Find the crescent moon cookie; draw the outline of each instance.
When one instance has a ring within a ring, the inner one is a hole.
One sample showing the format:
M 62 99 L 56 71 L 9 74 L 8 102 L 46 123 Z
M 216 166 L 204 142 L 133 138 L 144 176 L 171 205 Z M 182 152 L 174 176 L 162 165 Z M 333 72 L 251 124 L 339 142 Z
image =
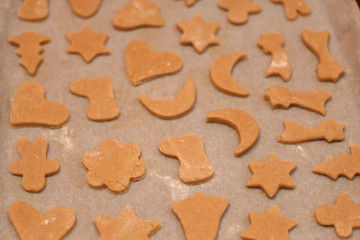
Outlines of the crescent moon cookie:
M 245 97 L 249 95 L 248 91 L 237 84 L 233 78 L 231 74 L 232 69 L 236 63 L 242 60 L 246 59 L 246 54 L 242 52 L 237 52 L 235 53 L 229 54 L 221 57 L 215 60 L 212 65 L 210 71 L 210 78 L 214 86 L 220 91 L 230 95 L 241 97 Z
M 83 18 L 88 18 L 92 16 L 97 12 L 100 7 L 102 0 L 69 0 L 71 7 L 74 13 L 79 16 Z
M 48 0 L 24 0 L 23 4 L 19 9 L 17 13 L 18 17 L 23 20 L 28 21 L 37 21 L 44 20 L 48 15 L 49 10 L 48 9 Z
M 296 19 L 297 17 L 297 13 L 298 13 L 304 16 L 308 15 L 311 13 L 311 9 L 309 5 L 304 1 L 306 0 L 270 0 L 274 3 L 279 3 L 283 4 L 285 16 L 287 19 L 291 21 Z
M 227 18 L 230 23 L 237 25 L 243 24 L 247 22 L 248 18 L 248 14 L 252 14 L 261 12 L 261 6 L 257 3 L 251 1 L 253 0 L 220 0 L 217 6 L 221 9 L 228 11 Z

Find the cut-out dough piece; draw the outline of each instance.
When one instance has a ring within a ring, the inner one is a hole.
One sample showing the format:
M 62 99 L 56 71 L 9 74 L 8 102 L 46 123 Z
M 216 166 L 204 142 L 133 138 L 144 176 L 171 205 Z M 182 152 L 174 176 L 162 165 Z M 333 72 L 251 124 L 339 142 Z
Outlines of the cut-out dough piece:
M 150 236 L 154 234 L 160 227 L 160 225 L 158 222 L 149 220 L 144 220 L 137 218 L 133 209 L 131 206 L 126 206 L 120 213 L 117 217 L 97 217 L 93 220 L 97 229 L 100 234 L 100 239 L 117 239 L 148 240 Z
M 163 20 L 159 12 L 158 5 L 150 0 L 130 0 L 125 6 L 116 12 L 113 18 L 112 23 L 114 27 L 121 30 L 125 30 L 134 29 L 140 27 L 158 27 L 163 26 Z
M 250 187 L 261 188 L 266 194 L 268 198 L 273 198 L 276 194 L 280 188 L 292 189 L 296 186 L 290 176 L 291 172 L 295 170 L 296 166 L 294 163 L 286 161 L 281 161 L 276 155 L 272 153 L 265 162 L 249 162 L 249 168 L 253 176 L 246 182 L 246 187 Z
M 92 61 L 97 55 L 105 54 L 110 54 L 109 49 L 104 46 L 104 45 L 108 38 L 108 34 L 104 33 L 98 33 L 93 31 L 87 24 L 81 31 L 77 32 L 69 32 L 65 35 L 67 40 L 70 42 L 70 46 L 66 49 L 68 53 L 74 53 L 78 54 L 88 63 Z
M 37 68 L 42 61 L 41 53 L 44 51 L 41 45 L 50 42 L 50 38 L 46 35 L 42 35 L 32 32 L 23 32 L 22 34 L 8 38 L 8 42 L 19 47 L 16 52 L 21 57 L 19 61 L 22 66 L 27 70 L 30 75 L 34 76 L 36 72 Z
M 291 92 L 285 87 L 278 87 L 272 86 L 264 93 L 264 99 L 268 101 L 272 109 L 278 108 L 287 109 L 291 106 L 296 106 L 308 110 L 312 111 L 321 115 L 325 116 L 325 103 L 331 98 L 331 94 L 329 92 L 325 91 L 298 92 Z
M 268 209 L 267 209 L 265 213 L 251 212 L 250 211 L 248 215 L 251 225 L 241 233 L 241 238 L 244 240 L 268 240 L 272 239 L 283 240 L 288 240 L 289 236 L 288 231 L 296 227 L 297 223 L 293 220 L 285 218 L 282 214 L 278 206 L 274 205 Z
M 28 21 L 39 21 L 45 19 L 48 15 L 49 10 L 48 9 L 48 0 L 24 0 L 23 4 L 19 9 L 17 13 L 18 17 L 23 20 Z
M 9 207 L 8 215 L 20 239 L 36 239 L 57 240 L 61 239 L 71 230 L 74 225 L 76 220 L 74 212 L 69 208 L 64 206 L 60 206 L 53 208 L 47 212 L 43 214 L 39 213 L 33 206 L 26 202 L 19 201 L 14 203 Z
M 338 141 L 342 141 L 344 137 L 344 130 L 345 126 L 332 118 L 325 121 L 319 123 L 316 128 L 311 128 L 297 124 L 287 120 L 284 121 L 285 131 L 277 137 L 277 141 L 281 143 L 293 144 L 317 140 L 325 140 L 328 142 Z
M 169 137 L 161 140 L 158 146 L 161 153 L 169 157 L 178 158 L 180 162 L 179 177 L 181 181 L 187 184 L 196 184 L 201 183 L 207 181 L 212 178 L 213 174 L 213 169 L 211 165 L 206 156 L 204 147 L 202 139 L 196 135 L 187 135 L 180 137 Z
M 265 77 L 274 76 L 280 76 L 285 83 L 290 79 L 291 73 L 291 68 L 286 54 L 282 47 L 285 43 L 280 34 L 276 33 L 265 33 L 261 34 L 261 39 L 257 42 L 257 46 L 261 48 L 266 54 L 271 54 L 272 58 L 271 62 L 265 74 Z
M 40 126 L 54 128 L 60 127 L 65 124 L 69 116 L 68 109 L 67 111 L 66 107 L 58 103 L 51 102 L 45 101 L 45 92 L 43 88 L 40 83 L 30 81 L 22 84 L 18 89 L 12 103 L 10 118 L 10 122 L 12 127 L 26 126 Z
M 311 9 L 309 5 L 304 1 L 306 0 L 270 0 L 274 3 L 282 3 L 283 5 L 285 16 L 288 20 L 295 20 L 297 17 L 297 13 L 298 13 L 304 16 L 308 15 L 311 13 Z
M 224 109 L 210 112 L 206 115 L 206 122 L 213 122 L 227 125 L 235 129 L 238 134 L 240 139 L 240 143 L 233 156 L 239 156 L 249 150 L 255 143 L 258 137 L 259 133 L 259 128 L 256 121 L 252 116 L 245 112 L 239 109 Z
M 191 44 L 199 54 L 206 50 L 207 47 L 211 45 L 218 45 L 219 41 L 215 35 L 219 28 L 219 24 L 215 22 L 208 22 L 203 19 L 198 13 L 192 19 L 179 21 L 176 24 L 177 28 L 183 33 L 181 37 L 180 43 L 187 45 Z
M 180 221 L 183 227 L 187 240 L 212 240 L 216 238 L 217 233 L 219 225 L 221 218 L 225 211 L 229 203 L 227 199 L 218 197 L 211 196 L 200 192 L 186 199 L 175 202 L 172 206 L 172 210 L 176 216 Z
M 252 14 L 261 12 L 261 6 L 257 3 L 251 1 L 253 0 L 220 0 L 217 6 L 221 9 L 228 11 L 227 18 L 230 23 L 235 24 L 237 25 L 246 23 L 248 19 L 248 14 Z
M 82 160 L 83 165 L 88 169 L 86 179 L 89 185 L 94 188 L 99 188 L 106 187 L 113 192 L 117 193 L 121 193 L 127 190 L 130 185 L 130 181 L 139 180 L 145 175 L 145 169 L 144 165 L 140 159 L 140 150 L 139 146 L 133 143 L 120 144 L 117 140 L 108 138 L 102 141 L 97 150 L 92 151 L 85 154 Z
M 145 96 L 146 95 L 140 95 L 139 99 L 143 106 L 153 114 L 157 117 L 164 119 L 173 119 L 178 118 L 190 112 L 194 105 L 196 97 L 195 87 L 192 79 L 188 78 L 182 90 L 173 98 L 169 100 L 155 100 Z
M 48 160 L 46 157 L 48 141 L 43 137 L 37 137 L 32 144 L 25 138 L 18 139 L 17 144 L 17 149 L 21 158 L 21 159 L 11 164 L 10 168 L 10 172 L 15 175 L 23 176 L 22 180 L 22 184 L 24 189 L 29 192 L 39 192 L 43 190 L 45 186 L 46 182 L 45 177 L 56 173 L 59 169 L 59 164 L 54 160 Z
M 246 54 L 242 52 L 238 52 L 230 54 L 221 57 L 215 60 L 212 65 L 210 71 L 210 77 L 213 84 L 219 91 L 229 94 L 234 96 L 245 97 L 249 95 L 248 91 L 237 84 L 231 75 L 232 69 L 236 63 L 242 60 L 246 59 Z
M 190 7 L 194 5 L 197 1 L 198 0 L 185 0 L 185 3 L 187 7 Z
M 119 116 L 120 112 L 119 108 L 114 99 L 113 88 L 111 80 L 105 77 L 96 77 L 98 78 L 84 79 L 78 79 L 72 82 L 70 86 L 70 91 L 74 94 L 79 96 L 88 97 L 90 104 L 87 110 L 87 116 L 90 120 L 97 121 L 106 121 L 115 119 Z
M 330 56 L 328 48 L 329 31 L 313 32 L 307 29 L 302 29 L 302 39 L 306 46 L 318 57 L 319 63 L 316 68 L 317 76 L 319 81 L 326 81 L 337 82 L 344 73 L 345 72 L 342 66 L 334 59 Z
M 313 168 L 313 172 L 319 174 L 326 176 L 334 180 L 336 180 L 339 176 L 343 176 L 350 180 L 354 178 L 355 175 L 360 175 L 360 148 L 353 143 L 350 147 L 350 154 L 342 153 L 337 157 L 328 156 L 324 161 Z
M 131 82 L 135 86 L 143 83 L 147 81 L 163 75 L 172 74 L 177 72 L 181 69 L 182 65 L 182 61 L 179 55 L 171 52 L 155 53 L 151 50 L 151 48 L 145 41 L 139 40 L 135 40 L 126 45 L 124 54 L 126 69 Z
M 72 9 L 75 14 L 83 18 L 87 18 L 92 16 L 97 12 L 100 7 L 102 0 L 69 0 Z
M 334 226 L 337 235 L 341 238 L 347 238 L 351 237 L 353 229 L 360 228 L 360 204 L 353 204 L 350 196 L 346 194 L 340 194 L 337 198 L 335 205 L 326 204 L 321 206 L 316 209 L 315 214 L 315 218 L 318 224 L 325 226 Z

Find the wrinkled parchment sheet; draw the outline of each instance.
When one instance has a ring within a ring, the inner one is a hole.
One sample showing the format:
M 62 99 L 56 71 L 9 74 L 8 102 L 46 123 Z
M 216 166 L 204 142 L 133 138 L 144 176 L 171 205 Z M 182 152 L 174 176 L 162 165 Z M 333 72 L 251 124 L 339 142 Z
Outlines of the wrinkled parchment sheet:
M 239 26 L 230 24 L 225 17 L 227 13 L 217 7 L 217 0 L 200 0 L 191 8 L 186 7 L 184 1 L 166 0 L 157 0 L 165 25 L 160 28 L 143 28 L 130 31 L 118 31 L 111 26 L 112 15 L 128 1 L 104 0 L 97 14 L 89 19 L 83 19 L 73 14 L 68 1 L 49 0 L 49 15 L 46 20 L 34 23 L 21 20 L 15 15 L 23 0 L 0 0 L 0 159 L 0 239 L 18 239 L 7 215 L 10 205 L 16 201 L 26 201 L 43 213 L 56 206 L 62 205 L 70 207 L 76 213 L 76 225 L 64 239 L 97 239 L 99 235 L 92 220 L 98 216 L 116 216 L 126 205 L 131 205 L 139 218 L 155 220 L 161 224 L 161 228 L 151 239 L 166 240 L 186 239 L 181 225 L 171 210 L 172 202 L 191 196 L 199 191 L 212 195 L 227 198 L 230 204 L 220 223 L 217 239 L 233 240 L 240 239 L 240 233 L 249 226 L 248 211 L 263 212 L 272 205 L 277 204 L 285 217 L 296 220 L 298 225 L 290 233 L 290 240 L 338 239 L 333 228 L 319 226 L 314 219 L 314 210 L 322 204 L 333 204 L 340 193 L 348 193 L 355 203 L 360 203 L 360 177 L 355 177 L 351 182 L 342 176 L 336 182 L 324 176 L 313 174 L 311 169 L 329 155 L 337 156 L 342 152 L 349 153 L 350 144 L 360 144 L 360 88 L 359 84 L 360 68 L 360 34 L 359 11 L 354 0 L 307 0 L 313 12 L 307 17 L 300 16 L 294 21 L 285 20 L 282 6 L 273 4 L 267 0 L 256 0 L 262 7 L 262 13 L 250 15 L 247 23 Z M 97 148 L 100 142 L 107 138 L 116 138 L 120 143 L 133 142 L 140 146 L 142 153 L 141 159 L 146 167 L 146 175 L 141 181 L 133 182 L 125 194 L 115 194 L 106 189 L 96 190 L 89 187 L 86 181 L 86 170 L 81 162 L 83 154 Z M 27 81 L 38 81 L 45 87 L 47 100 L 62 103 L 69 109 L 70 117 L 66 125 L 58 129 L 35 127 L 11 128 L 9 120 L 12 100 L 19 85 Z M 214 169 L 214 177 L 208 183 L 192 186 L 184 185 L 178 178 L 178 160 L 163 156 L 158 150 L 158 142 L 166 137 L 187 135 L 196 134 L 203 138 L 207 156 Z M 36 136 L 45 136 L 49 144 L 47 157 L 58 161 L 61 170 L 56 174 L 46 178 L 46 188 L 40 193 L 29 193 L 23 190 L 20 177 L 11 175 L 9 171 L 10 164 L 20 158 L 15 145 L 18 138 L 23 137 L 33 141 Z M 183 67 L 178 73 L 158 78 L 136 87 L 132 86 L 126 73 L 123 54 L 126 44 L 135 39 L 146 40 L 155 52 L 169 51 L 178 53 L 183 61 Z M 121 110 L 119 119 L 101 123 L 86 119 L 88 100 L 69 93 L 70 82 L 79 78 L 92 78 L 104 75 L 113 81 L 115 98 Z M 265 161 L 271 153 L 275 153 L 281 160 L 293 162 L 298 166 L 291 176 L 296 185 L 294 190 L 280 190 L 274 199 L 268 199 L 262 190 L 246 188 L 245 184 L 251 175 L 247 163 L 254 161 Z M 271 85 L 288 87 L 292 91 L 325 90 L 331 92 L 332 98 L 326 105 L 326 117 L 298 108 L 272 110 L 268 102 L 262 99 L 264 93 Z M 279 144 L 275 138 L 284 130 L 283 121 L 288 120 L 311 127 L 331 117 L 346 125 L 345 138 L 342 142 L 327 143 L 320 141 L 291 145 Z M 260 136 L 251 150 L 239 157 L 232 156 L 239 142 L 238 134 L 228 126 L 205 122 L 206 113 L 223 108 L 237 108 L 246 111 L 256 119 L 260 128 Z M 301 34 L 303 27 L 315 31 L 330 30 L 329 52 L 344 68 L 346 72 L 338 83 L 318 82 L 315 71 L 318 61 L 314 54 L 302 43 Z M 170 99 L 180 91 L 187 78 L 193 78 L 196 88 L 196 104 L 190 113 L 176 120 L 162 120 L 155 117 L 141 105 L 137 96 L 141 94 L 158 99 Z M 207 21 L 219 22 L 220 28 L 217 35 L 221 45 L 208 48 L 203 54 L 197 54 L 192 47 L 179 44 L 181 33 L 174 27 L 177 21 L 191 18 L 198 13 Z M 237 64 L 232 71 L 235 81 L 250 92 L 250 96 L 246 98 L 233 97 L 217 91 L 210 82 L 209 71 L 212 62 L 219 57 L 237 51 L 246 52 L 247 59 Z M 79 55 L 65 53 L 69 44 L 63 35 L 80 30 L 86 25 L 90 25 L 94 31 L 108 33 L 109 37 L 106 45 L 111 51 L 110 56 L 99 56 L 89 64 L 85 63 Z M 16 47 L 7 43 L 7 38 L 29 30 L 51 37 L 51 42 L 44 45 L 43 60 L 35 77 L 31 77 L 18 62 Z M 264 74 L 272 58 L 255 45 L 263 32 L 279 32 L 286 43 L 284 48 L 293 69 L 290 81 L 285 83 L 278 77 L 265 78 Z M 360 239 L 360 230 L 354 230 L 352 239 Z

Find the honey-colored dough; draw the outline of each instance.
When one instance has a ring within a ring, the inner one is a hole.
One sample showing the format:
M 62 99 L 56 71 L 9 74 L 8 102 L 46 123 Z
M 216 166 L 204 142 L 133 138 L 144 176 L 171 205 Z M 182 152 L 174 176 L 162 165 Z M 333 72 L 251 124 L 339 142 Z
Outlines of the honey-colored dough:
M 26 202 L 19 201 L 14 203 L 9 207 L 8 215 L 20 239 L 25 240 L 57 240 L 61 239 L 71 230 L 74 225 L 76 220 L 74 212 L 70 208 L 63 206 L 59 206 L 54 208 L 43 214 L 39 213 L 33 206 Z
M 191 44 L 199 54 L 200 53 L 204 52 L 208 46 L 213 45 L 218 45 L 219 41 L 215 35 L 219 28 L 219 24 L 215 22 L 208 22 L 203 19 L 198 13 L 192 19 L 179 21 L 176 24 L 177 28 L 182 32 L 180 43 L 186 45 Z
M 117 217 L 97 217 L 93 220 L 97 229 L 100 234 L 99 240 L 121 239 L 128 240 L 148 240 L 150 236 L 154 234 L 160 227 L 160 225 L 158 222 L 149 220 L 144 220 L 137 218 L 133 209 L 131 206 L 126 206 L 120 213 Z
M 197 1 L 198 0 L 185 0 L 185 3 L 187 7 L 190 7 L 194 5 Z
M 41 53 L 43 52 L 42 44 L 50 42 L 50 38 L 46 35 L 42 35 L 32 32 L 23 32 L 22 34 L 8 38 L 8 42 L 19 47 L 16 52 L 21 57 L 19 61 L 22 66 L 27 70 L 30 75 L 34 76 L 36 72 L 37 68 L 42 61 Z
M 17 13 L 18 17 L 23 20 L 28 21 L 39 21 L 45 19 L 48 15 L 49 10 L 48 9 L 48 0 L 24 0 L 23 4 L 19 9 Z
M 155 53 L 151 50 L 150 46 L 144 41 L 140 40 L 135 40 L 127 44 L 124 54 L 125 60 L 126 69 L 130 80 L 134 86 L 141 84 L 147 81 L 163 75 L 172 74 L 177 72 L 181 69 L 182 65 L 182 61 L 179 55 L 171 52 Z
M 158 27 L 163 26 L 163 20 L 160 14 L 159 10 L 158 5 L 150 0 L 130 0 L 125 6 L 116 12 L 113 18 L 112 23 L 115 28 L 122 30 L 126 30 L 133 29 L 141 27 Z
M 206 115 L 206 122 L 213 122 L 227 125 L 235 129 L 238 134 L 240 139 L 240 143 L 233 156 L 239 156 L 249 150 L 255 143 L 258 137 L 259 133 L 259 128 L 256 121 L 252 116 L 245 112 L 239 109 L 224 109 L 210 112 Z
M 248 19 L 248 14 L 252 14 L 261 12 L 261 6 L 257 3 L 251 1 L 253 0 L 220 0 L 217 6 L 221 9 L 228 11 L 227 18 L 230 23 L 235 24 L 237 25 L 246 23 Z
M 182 90 L 173 98 L 169 100 L 155 100 L 145 96 L 146 95 L 140 95 L 139 99 L 143 106 L 148 110 L 155 116 L 164 119 L 173 119 L 178 118 L 190 112 L 193 107 L 195 103 L 196 96 L 195 87 L 192 79 L 188 78 Z
M 302 39 L 306 46 L 318 57 L 319 63 L 316 68 L 317 76 L 319 81 L 326 81 L 337 82 L 344 73 L 345 72 L 342 66 L 334 59 L 330 56 L 328 48 L 329 31 L 313 32 L 307 29 L 302 29 Z
M 130 181 L 139 180 L 145 176 L 145 168 L 143 162 L 139 159 L 140 155 L 140 150 L 139 146 L 133 143 L 129 143 L 121 144 L 114 139 L 109 138 L 102 141 L 99 146 L 98 149 L 87 153 L 83 156 L 82 162 L 88 171 L 86 178 L 89 185 L 94 188 L 99 188 L 106 187 L 111 191 L 117 193 L 121 193 L 126 191 L 130 185 Z
M 36 82 L 29 81 L 22 84 L 18 89 L 12 103 L 10 118 L 10 122 L 12 127 L 26 126 L 40 126 L 54 128 L 60 127 L 65 124 L 69 116 L 68 109 L 67 111 L 66 107 L 58 103 L 51 102 L 45 101 L 45 93 L 44 89 L 41 84 Z
M 74 13 L 79 16 L 83 18 L 87 18 L 92 16 L 97 12 L 100 7 L 102 0 L 69 0 L 71 7 Z
M 331 118 L 325 121 L 319 123 L 316 128 L 311 128 L 297 124 L 287 120 L 284 121 L 285 131 L 277 137 L 277 141 L 281 143 L 293 144 L 317 140 L 325 140 L 328 142 L 338 141 L 342 141 L 344 137 L 344 130 L 345 126 Z
M 211 196 L 200 192 L 186 199 L 175 202 L 172 206 L 172 210 L 176 216 L 180 221 L 183 227 L 187 240 L 212 240 L 216 239 L 218 229 L 221 218 L 227 208 L 229 203 L 227 199 L 218 197 Z
M 298 13 L 304 16 L 308 15 L 311 13 L 311 9 L 309 5 L 304 1 L 306 0 L 270 0 L 274 3 L 282 3 L 284 8 L 285 17 L 289 20 L 295 20 L 297 17 L 297 13 Z
M 166 156 L 176 158 L 178 158 L 180 162 L 179 177 L 181 181 L 187 184 L 197 184 L 202 183 L 211 179 L 213 175 L 213 169 L 211 165 L 206 156 L 204 146 L 201 137 L 194 135 L 186 135 L 179 137 L 169 137 L 164 139 L 159 142 L 158 147 L 160 152 Z
M 210 78 L 213 84 L 219 91 L 235 96 L 241 97 L 245 97 L 249 95 L 248 91 L 237 84 L 231 75 L 232 69 L 236 63 L 242 60 L 246 59 L 246 54 L 242 52 L 234 52 L 236 53 L 229 54 L 221 57 L 215 60 L 212 65 L 210 71 Z
M 90 120 L 97 121 L 106 121 L 115 119 L 119 116 L 120 112 L 119 108 L 114 99 L 113 88 L 111 80 L 105 77 L 99 77 L 95 78 L 78 79 L 73 81 L 70 86 L 70 92 L 74 94 L 79 96 L 86 97 L 89 99 L 90 104 L 87 110 L 87 116 Z
M 285 87 L 278 87 L 272 86 L 264 93 L 264 99 L 268 101 L 272 109 L 278 108 L 287 109 L 291 106 L 296 106 L 308 110 L 312 111 L 321 115 L 325 116 L 325 104 L 331 97 L 331 93 L 326 91 L 297 92 L 291 92 Z

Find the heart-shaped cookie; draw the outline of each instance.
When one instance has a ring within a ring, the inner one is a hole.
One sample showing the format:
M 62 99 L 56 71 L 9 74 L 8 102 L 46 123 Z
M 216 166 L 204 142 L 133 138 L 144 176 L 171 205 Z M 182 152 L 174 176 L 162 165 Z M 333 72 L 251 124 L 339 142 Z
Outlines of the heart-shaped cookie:
M 10 119 L 11 126 L 15 127 L 24 126 L 40 126 L 49 127 L 53 128 L 62 126 L 67 120 L 69 116 L 68 109 L 67 111 L 66 107 L 58 103 L 49 102 L 45 100 L 45 92 L 43 88 L 40 83 L 30 81 L 24 83 L 19 87 L 15 96 L 13 100 L 12 105 Z
M 71 229 L 75 223 L 75 215 L 73 211 L 69 208 L 64 206 L 59 206 L 52 209 L 44 214 L 40 214 L 33 206 L 26 202 L 19 201 L 12 204 L 8 212 L 8 215 L 20 239 L 27 240 L 56 240 L 60 239 L 66 235 Z
M 174 73 L 180 70 L 182 66 L 182 61 L 179 55 L 171 52 L 155 53 L 151 50 L 150 46 L 144 41 L 140 40 L 134 40 L 126 46 L 124 55 L 127 72 L 131 82 L 135 86 L 157 77 L 160 76 Z

